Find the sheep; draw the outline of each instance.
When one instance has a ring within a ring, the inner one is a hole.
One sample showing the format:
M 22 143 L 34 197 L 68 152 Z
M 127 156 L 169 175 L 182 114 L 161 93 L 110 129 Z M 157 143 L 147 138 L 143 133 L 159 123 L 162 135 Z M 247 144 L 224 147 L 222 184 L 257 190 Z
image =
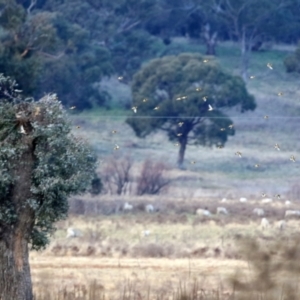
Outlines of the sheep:
M 268 220 L 266 218 L 262 218 L 261 223 L 261 227 L 263 230 L 269 228 L 270 225 Z
M 281 231 L 285 229 L 286 225 L 286 221 L 285 220 L 282 220 L 278 221 L 276 225 L 278 225 L 276 227 Z
M 263 204 L 271 203 L 274 201 L 270 198 L 265 198 L 261 200 L 262 205 Z
M 264 216 L 264 210 L 261 208 L 254 208 L 253 211 L 253 213 L 257 215 L 258 216 Z
M 73 228 L 68 228 L 67 230 L 67 234 L 66 238 L 71 238 L 80 237 L 81 235 L 81 231 L 77 229 Z
M 294 216 L 300 216 L 300 211 L 298 210 L 287 210 L 285 213 L 285 217 Z
M 211 215 L 210 211 L 206 208 L 204 209 L 200 209 L 200 208 L 196 210 L 196 214 L 198 215 L 207 216 L 211 216 Z
M 145 211 L 148 213 L 154 212 L 154 206 L 151 204 L 147 204 L 145 207 Z
M 142 236 L 144 237 L 149 236 L 151 232 L 149 230 L 145 230 L 143 231 L 142 232 Z
M 227 215 L 228 213 L 227 209 L 224 207 L 217 207 L 217 215 L 223 214 Z
M 287 200 L 286 199 L 285 204 L 286 206 L 290 206 L 291 205 L 291 201 Z
M 123 206 L 123 210 L 126 211 L 132 211 L 133 207 L 133 205 L 132 205 L 127 202 L 125 202 L 125 204 Z
M 239 201 L 242 203 L 246 203 L 248 201 L 247 198 L 242 197 L 242 199 L 241 197 Z
M 224 197 L 221 201 L 222 203 L 227 202 L 227 199 L 225 198 Z

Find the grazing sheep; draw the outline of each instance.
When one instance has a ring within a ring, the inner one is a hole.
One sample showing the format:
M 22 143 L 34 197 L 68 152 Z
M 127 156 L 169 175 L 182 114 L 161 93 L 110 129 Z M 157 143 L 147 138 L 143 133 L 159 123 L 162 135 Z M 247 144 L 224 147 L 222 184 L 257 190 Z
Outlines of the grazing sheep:
M 271 203 L 274 201 L 270 198 L 265 198 L 261 200 L 262 205 L 263 204 Z
M 286 199 L 285 204 L 286 206 L 290 206 L 291 205 L 291 201 L 287 200 Z
M 300 211 L 298 210 L 287 210 L 285 213 L 285 217 L 294 216 L 300 216 Z
M 223 214 L 227 215 L 228 213 L 227 209 L 224 207 L 217 207 L 217 215 Z
M 227 199 L 225 198 L 224 197 L 221 201 L 222 203 L 227 202 Z
M 73 228 L 68 228 L 67 230 L 67 234 L 66 238 L 73 238 L 81 236 L 81 231 L 77 229 Z
M 151 232 L 149 230 L 145 230 L 143 231 L 142 232 L 142 236 L 144 237 L 149 236 Z
M 254 211 L 252 212 L 258 216 L 264 216 L 264 210 L 260 208 L 254 208 L 253 210 Z
M 200 208 L 196 210 L 196 214 L 198 215 L 207 216 L 211 216 L 211 215 L 210 211 L 206 208 L 204 209 L 200 209 Z
M 126 211 L 132 211 L 133 207 L 133 205 L 132 205 L 127 202 L 125 202 L 125 204 L 123 206 L 123 210 Z
M 147 204 L 145 207 L 145 211 L 148 213 L 154 212 L 154 206 L 151 204 Z
M 286 225 L 286 221 L 285 220 L 281 220 L 277 222 L 276 227 L 281 231 L 285 229 Z
M 262 218 L 261 223 L 261 227 L 263 230 L 269 228 L 270 225 L 268 220 L 266 218 Z
M 242 203 L 246 203 L 248 201 L 247 198 L 242 197 L 242 199 L 241 197 L 239 201 Z

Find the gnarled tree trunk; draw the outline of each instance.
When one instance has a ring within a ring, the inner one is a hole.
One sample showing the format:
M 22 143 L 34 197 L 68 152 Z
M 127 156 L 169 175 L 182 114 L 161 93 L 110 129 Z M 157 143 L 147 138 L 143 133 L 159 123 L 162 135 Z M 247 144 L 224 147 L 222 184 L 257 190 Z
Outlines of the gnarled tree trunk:
M 11 201 L 14 207 L 17 217 L 16 222 L 11 225 L 7 224 L 6 225 L 0 224 L 0 300 L 33 300 L 31 278 L 29 262 L 29 253 L 28 246 L 29 238 L 34 222 L 34 212 L 26 201 L 32 197 L 31 189 L 31 179 L 34 163 L 34 147 L 31 139 L 23 134 L 22 139 L 23 145 L 27 146 L 18 160 L 12 161 L 14 167 L 13 170 L 15 180 L 10 192 Z
M 5 234 L 5 239 L 0 239 L 0 300 L 33 300 L 32 290 L 32 286 L 29 263 L 28 242 L 22 235 L 19 231 L 12 231 Z

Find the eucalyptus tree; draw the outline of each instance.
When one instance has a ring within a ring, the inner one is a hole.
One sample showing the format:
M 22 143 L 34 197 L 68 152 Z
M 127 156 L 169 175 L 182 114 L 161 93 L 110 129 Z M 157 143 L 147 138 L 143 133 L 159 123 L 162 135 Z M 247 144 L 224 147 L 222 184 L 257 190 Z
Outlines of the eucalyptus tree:
M 0 217 L 0 299 L 5 300 L 33 300 L 32 287 L 28 255 L 31 248 L 37 250 L 46 246 L 53 231 L 55 222 L 67 217 L 68 205 L 67 199 L 70 195 L 84 192 L 94 178 L 96 158 L 85 142 L 72 135 L 69 121 L 61 103 L 55 95 L 46 95 L 38 101 L 23 97 L 15 82 L 1 75 L 0 80 Z
M 179 147 L 178 166 L 182 165 L 187 144 L 223 147 L 229 135 L 233 135 L 235 131 L 232 120 L 225 114 L 224 109 L 234 107 L 242 112 L 255 109 L 256 105 L 254 97 L 249 94 L 241 77 L 228 74 L 213 60 L 203 57 L 199 54 L 183 53 L 178 56 L 168 56 L 152 60 L 134 75 L 132 84 L 133 106 L 133 116 L 125 120 L 133 129 L 137 136 L 142 138 L 158 130 L 162 130 L 166 132 L 170 141 L 174 142 Z

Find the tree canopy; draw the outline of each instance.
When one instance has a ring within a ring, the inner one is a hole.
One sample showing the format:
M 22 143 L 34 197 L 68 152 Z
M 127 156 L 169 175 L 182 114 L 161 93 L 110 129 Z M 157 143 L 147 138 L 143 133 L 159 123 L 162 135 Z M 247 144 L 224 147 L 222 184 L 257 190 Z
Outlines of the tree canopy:
M 138 137 L 145 137 L 154 131 L 159 130 L 166 131 L 170 140 L 178 143 L 179 151 L 178 164 L 182 165 L 186 145 L 191 144 L 207 146 L 222 146 L 226 143 L 228 136 L 234 134 L 233 122 L 223 111 L 228 108 L 236 107 L 242 112 L 255 109 L 256 105 L 253 96 L 249 95 L 243 81 L 240 77 L 231 75 L 222 70 L 218 64 L 211 58 L 204 57 L 199 54 L 184 53 L 177 56 L 169 56 L 152 60 L 134 75 L 132 84 L 133 108 L 136 113 L 126 121 L 133 129 Z
M 67 198 L 71 195 L 85 191 L 95 177 L 95 167 L 96 157 L 83 141 L 72 135 L 69 121 L 60 101 L 55 94 L 45 96 L 38 101 L 23 97 L 15 81 L 0 75 L 0 167 L 1 171 L 0 182 L 0 274 L 7 274 L 0 279 L 0 299 L 32 299 L 29 264 L 28 263 L 28 243 L 33 250 L 45 247 L 49 240 L 49 236 L 53 231 L 55 222 L 67 216 L 68 206 Z

